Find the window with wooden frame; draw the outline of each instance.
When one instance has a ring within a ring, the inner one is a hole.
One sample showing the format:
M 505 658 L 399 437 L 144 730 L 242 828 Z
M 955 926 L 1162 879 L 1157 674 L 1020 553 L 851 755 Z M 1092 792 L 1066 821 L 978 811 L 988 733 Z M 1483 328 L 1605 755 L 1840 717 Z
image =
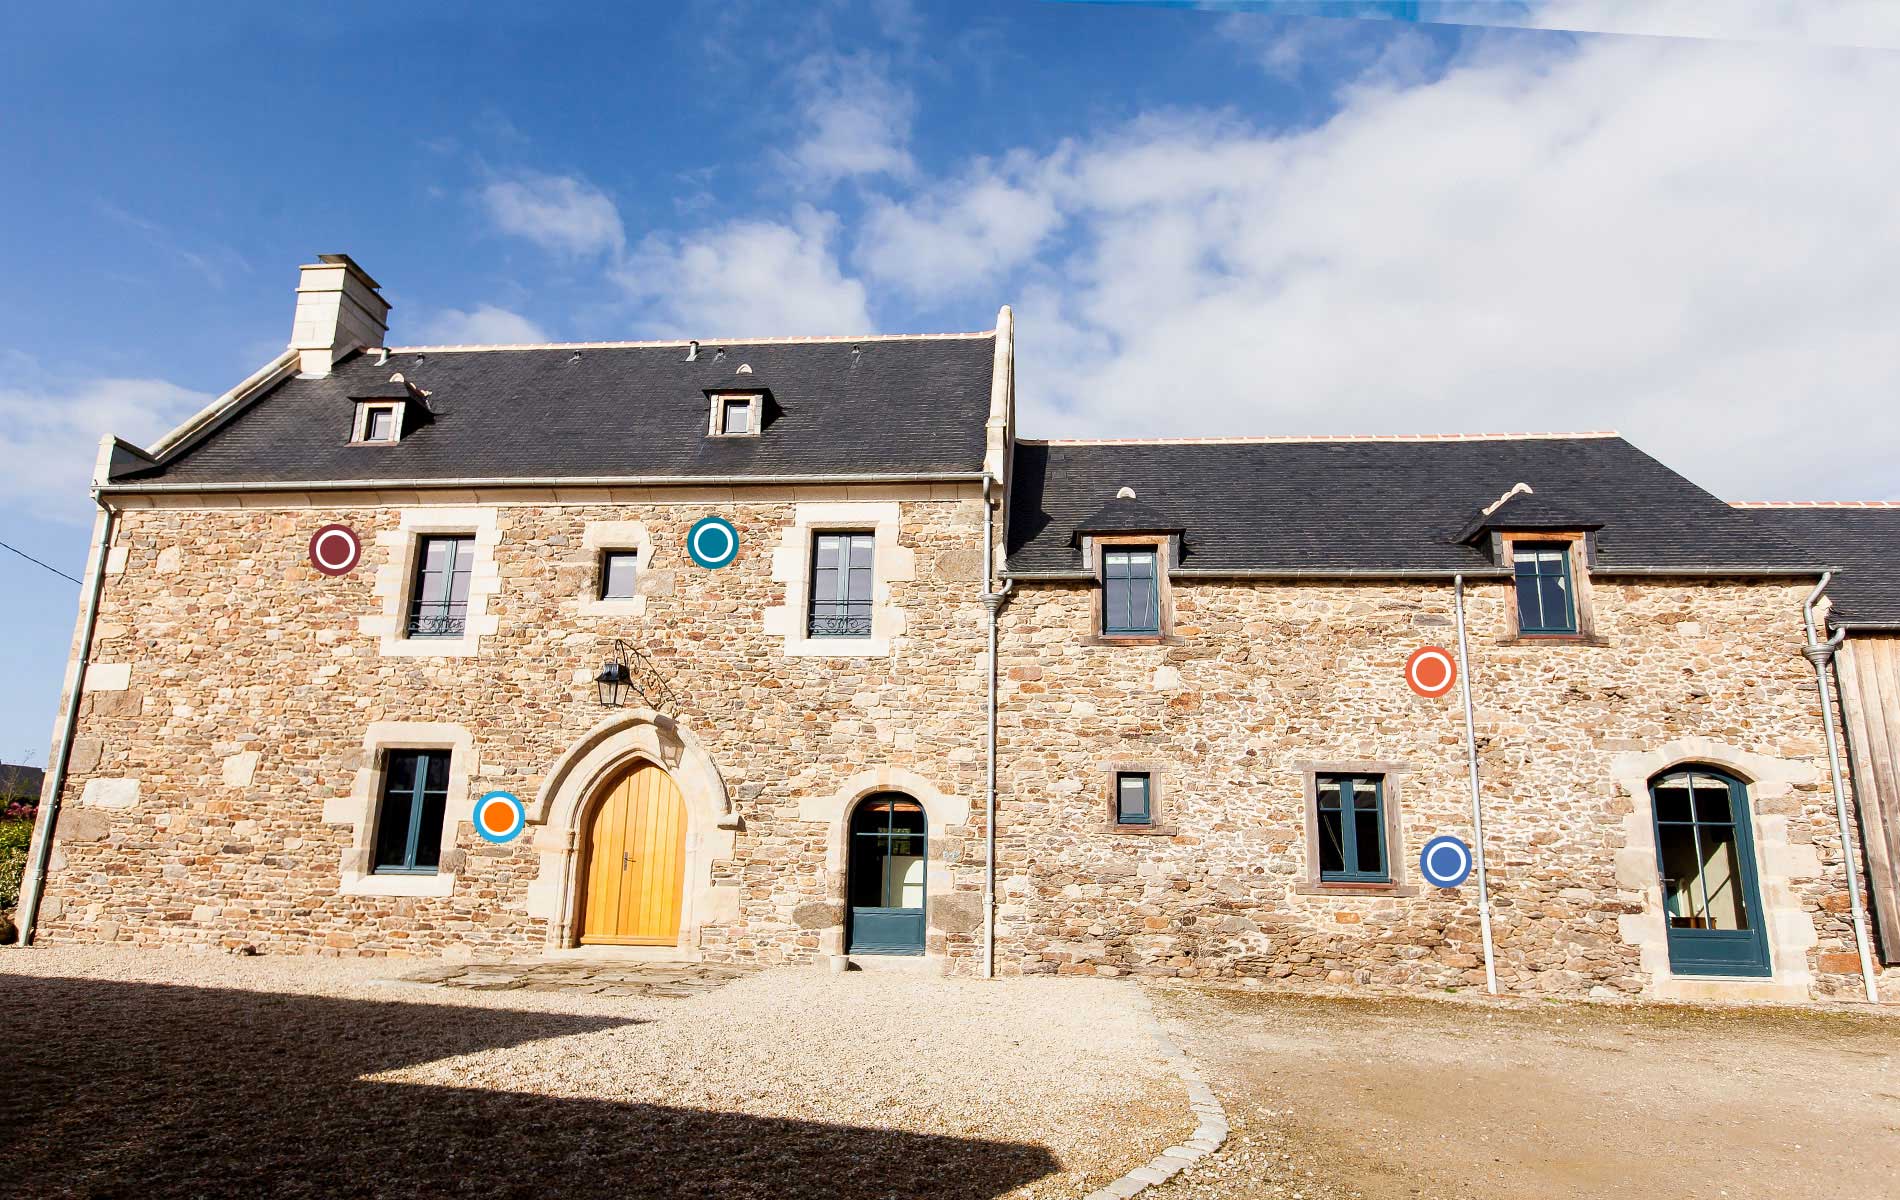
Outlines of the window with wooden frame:
M 1518 632 L 1523 636 L 1579 634 L 1578 609 L 1571 566 L 1571 544 L 1564 542 L 1515 542 L 1512 547 L 1515 581 Z
M 806 636 L 813 638 L 867 638 L 871 637 L 875 552 L 875 536 L 870 531 L 824 532 L 814 533 Z
M 637 594 L 637 577 L 639 552 L 635 550 L 606 550 L 601 556 L 599 600 L 633 599 Z
M 409 638 L 461 638 L 465 632 L 469 598 L 469 587 L 475 559 L 474 537 L 467 535 L 423 536 L 418 547 L 416 577 L 413 582 L 406 627 Z
M 1315 781 L 1317 844 L 1312 850 L 1318 855 L 1318 877 L 1321 883 L 1386 883 L 1391 881 L 1383 780 L 1380 776 L 1321 774 Z
M 450 778 L 450 750 L 390 750 L 387 755 L 374 844 L 373 872 L 379 874 L 433 875 L 440 866 L 442 836 Z
M 1111 544 L 1102 547 L 1102 587 L 1101 634 L 1105 637 L 1158 637 L 1162 634 L 1160 559 L 1159 548 L 1153 545 Z

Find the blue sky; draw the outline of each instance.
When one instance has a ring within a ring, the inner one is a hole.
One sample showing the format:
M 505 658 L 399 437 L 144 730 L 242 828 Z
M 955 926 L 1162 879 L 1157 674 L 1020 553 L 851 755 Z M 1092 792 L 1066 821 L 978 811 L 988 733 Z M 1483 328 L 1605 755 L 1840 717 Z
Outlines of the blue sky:
M 1730 498 L 1890 498 L 1898 495 L 1900 160 L 1895 6 L 1858 3 L 1418 4 L 1419 15 L 1472 25 L 1294 15 L 1381 6 L 1230 6 L 839 0 L 812 4 L 483 6 L 454 21 L 429 5 L 223 6 L 45 5 L 12 10 L 0 55 L 1 244 L 0 539 L 79 576 L 90 524 L 85 482 L 99 432 L 147 442 L 274 355 L 288 336 L 296 266 L 322 251 L 348 251 L 385 285 L 393 344 L 989 328 L 1001 303 L 1017 308 L 1024 432 L 1078 436 L 1616 428 Z M 1 552 L 0 759 L 43 761 L 78 588 Z

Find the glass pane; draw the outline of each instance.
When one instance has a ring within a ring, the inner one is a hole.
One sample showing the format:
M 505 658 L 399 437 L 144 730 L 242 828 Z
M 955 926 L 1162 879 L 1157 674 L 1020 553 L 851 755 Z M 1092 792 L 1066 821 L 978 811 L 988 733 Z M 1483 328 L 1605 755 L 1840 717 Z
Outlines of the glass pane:
M 1339 781 L 1335 779 L 1320 779 L 1316 786 L 1318 804 L 1321 810 L 1338 810 L 1341 806 L 1341 786 Z
M 396 751 L 388 755 L 385 783 L 385 792 L 399 791 L 406 795 L 412 791 L 415 784 L 419 755 L 413 751 Z
M 431 792 L 446 792 L 449 783 L 450 767 L 450 756 L 446 751 L 422 756 L 422 760 L 426 765 L 425 790 Z
M 1520 629 L 1536 630 L 1544 627 L 1538 584 L 1534 576 L 1525 574 L 1521 563 L 1517 585 L 1517 599 Z
M 369 417 L 368 440 L 377 441 L 393 440 L 395 416 L 394 411 L 389 409 L 371 409 Z
M 1691 820 L 1690 795 L 1686 776 L 1674 776 L 1655 785 L 1653 792 L 1657 821 L 1662 822 L 1686 822 Z
M 852 535 L 848 540 L 850 553 L 850 565 L 854 568 L 861 568 L 868 571 L 873 566 L 874 548 L 874 537 L 868 534 Z
M 1733 819 L 1730 804 L 1730 789 L 1724 781 L 1705 776 L 1695 776 L 1692 785 L 1695 819 L 1700 822 L 1718 824 L 1729 824 Z
M 417 831 L 415 867 L 434 869 L 439 865 L 445 808 L 445 793 L 425 793 L 421 810 L 421 820 Z M 432 757 L 431 766 L 438 760 L 442 762 L 445 786 L 447 755 Z
M 607 598 L 628 598 L 635 595 L 637 563 L 637 553 L 614 553 L 607 556 L 604 573 L 603 596 Z
M 821 535 L 816 541 L 816 566 L 821 569 L 836 569 L 839 565 L 840 552 L 843 546 L 843 539 L 834 535 Z
M 471 571 L 463 569 L 455 571 L 451 577 L 451 583 L 449 595 L 449 602 L 455 606 L 465 606 L 468 600 Z
M 750 420 L 751 406 L 749 401 L 735 401 L 729 400 L 725 404 L 724 432 L 731 434 L 744 434 L 750 432 Z
M 1356 837 L 1357 871 L 1364 874 L 1384 875 L 1385 867 L 1381 846 L 1381 813 L 1367 792 L 1355 797 L 1354 817 Z
M 1136 551 L 1129 554 L 1129 572 L 1132 578 L 1152 579 L 1155 575 L 1155 554 L 1151 551 Z
M 848 599 L 859 604 L 868 604 L 871 599 L 872 585 L 872 572 L 867 568 L 859 568 L 855 566 L 848 573 Z
M 886 898 L 888 907 L 921 909 L 924 905 L 925 860 L 919 856 L 903 856 L 894 853 L 890 863 L 890 882 Z
M 379 868 L 391 867 L 400 868 L 408 866 L 406 857 L 414 794 L 407 790 L 386 790 L 381 807 L 377 830 L 374 867 Z
M 1145 824 L 1150 822 L 1150 779 L 1146 775 L 1122 775 L 1118 779 L 1118 820 L 1123 823 Z
M 1542 623 L 1545 628 L 1568 628 L 1573 624 L 1565 580 L 1561 575 L 1540 579 Z
M 1719 826 L 1699 826 L 1697 830 L 1701 857 L 1699 887 L 1702 892 L 1707 928 L 1726 930 L 1747 930 L 1749 926 L 1742 889 L 1739 854 L 1733 827 Z
M 818 603 L 830 603 L 839 598 L 840 572 L 834 567 L 822 567 L 815 573 L 813 587 L 813 600 Z
M 1317 815 L 1320 834 L 1319 856 L 1321 875 L 1345 871 L 1343 844 L 1342 814 L 1336 809 L 1330 811 L 1324 809 Z
M 1129 574 L 1131 555 L 1125 551 L 1110 551 L 1105 553 L 1105 577 L 1110 579 L 1127 578 Z
M 1665 908 L 1670 928 L 1704 928 L 1699 881 L 1700 869 L 1693 826 L 1683 825 L 1659 825 L 1659 850 Z M 1683 799 L 1686 808 L 1686 793 Z

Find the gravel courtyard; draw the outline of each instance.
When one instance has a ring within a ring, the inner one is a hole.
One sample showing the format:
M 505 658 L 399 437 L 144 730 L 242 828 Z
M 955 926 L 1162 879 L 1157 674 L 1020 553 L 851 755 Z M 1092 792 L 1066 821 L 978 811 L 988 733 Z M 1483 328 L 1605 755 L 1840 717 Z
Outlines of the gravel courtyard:
M 0 949 L 0 990 L 10 1019 L 0 1053 L 5 1179 L 13 1195 L 370 1195 L 816 1197 L 1072 1197 L 1102 1185 L 1188 1134 L 1185 1095 L 1138 1024 L 1133 986 L 1104 980 L 971 982 L 885 971 L 835 976 L 809 968 L 752 972 L 685 995 L 477 989 L 385 982 L 417 964 L 301 958 L 251 958 L 86 948 Z
M 1311 1200 L 1517 1200 L 1521 1198 L 1775 1198 L 1900 1196 L 1900 1013 L 1797 1010 L 1329 998 L 1164 988 L 1154 992 L 1154 1008 L 1171 1034 L 1195 1059 L 1226 1107 L 1234 1132 L 1222 1150 L 1149 1195 L 1154 1200 L 1266 1197 Z

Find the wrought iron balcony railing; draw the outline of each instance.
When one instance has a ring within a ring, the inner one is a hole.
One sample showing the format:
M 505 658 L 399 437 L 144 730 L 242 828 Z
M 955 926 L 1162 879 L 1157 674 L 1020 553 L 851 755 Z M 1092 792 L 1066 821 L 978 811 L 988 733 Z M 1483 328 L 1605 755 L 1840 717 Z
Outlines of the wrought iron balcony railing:
M 850 602 L 824 602 L 814 605 L 808 624 L 808 636 L 814 638 L 869 638 L 872 630 L 871 601 L 854 601 Z
M 416 602 L 411 605 L 407 635 L 412 638 L 449 638 L 460 637 L 464 634 L 466 623 L 466 604 L 453 604 Z

